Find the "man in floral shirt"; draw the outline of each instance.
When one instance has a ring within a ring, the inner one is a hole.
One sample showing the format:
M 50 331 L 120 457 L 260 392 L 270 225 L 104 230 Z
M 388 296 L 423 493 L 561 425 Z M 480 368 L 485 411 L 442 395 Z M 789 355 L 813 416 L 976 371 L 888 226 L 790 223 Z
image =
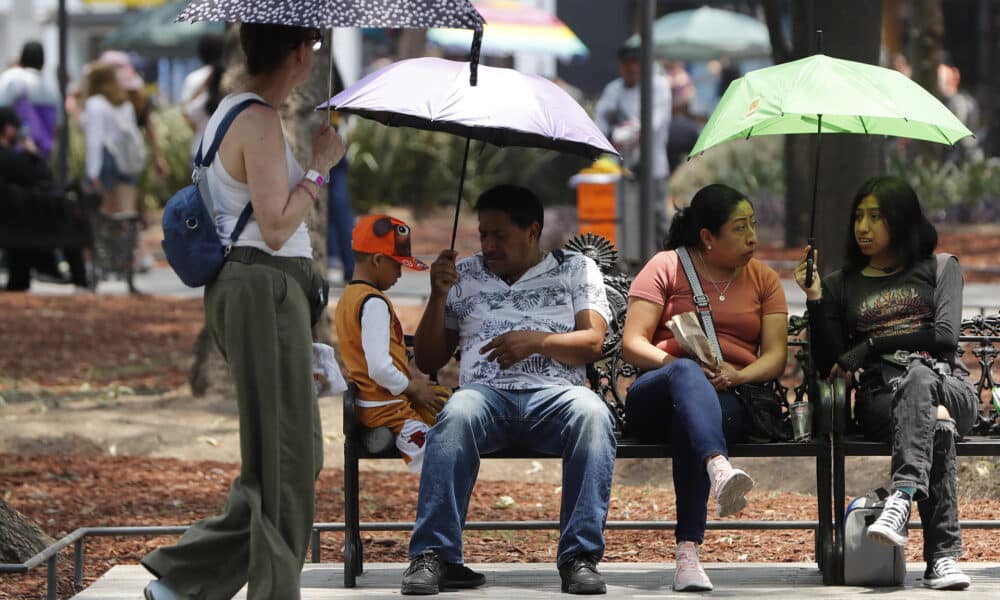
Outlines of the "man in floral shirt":
M 538 245 L 544 217 L 540 200 L 527 189 L 503 184 L 484 193 L 477 203 L 482 251 L 455 264 L 456 252 L 445 249 L 431 267 L 431 295 L 414 339 L 416 365 L 427 374 L 440 369 L 460 349 L 460 389 L 450 398 L 427 438 L 415 528 L 410 543 L 411 564 L 403 577 L 402 594 L 434 594 L 445 587 L 477 587 L 486 579 L 463 566 L 462 528 L 482 455 L 512 446 L 563 458 L 563 490 L 557 563 L 564 593 L 605 593 L 605 584 L 596 568 L 604 549 L 603 525 L 607 516 L 616 446 L 613 416 L 600 397 L 584 386 L 586 364 L 600 357 L 610 312 L 600 271 L 592 260 L 575 252 L 556 250 L 544 254 Z

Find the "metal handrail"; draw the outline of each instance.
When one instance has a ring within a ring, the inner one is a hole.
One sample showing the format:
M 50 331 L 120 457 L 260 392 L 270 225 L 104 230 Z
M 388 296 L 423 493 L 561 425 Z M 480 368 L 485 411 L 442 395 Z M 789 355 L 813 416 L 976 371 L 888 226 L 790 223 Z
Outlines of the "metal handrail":
M 84 553 L 83 542 L 87 536 L 148 536 L 182 534 L 191 526 L 109 526 L 79 528 L 50 545 L 23 563 L 0 563 L 0 573 L 22 574 L 42 564 L 47 563 L 47 584 L 46 599 L 57 600 L 57 566 L 58 552 L 72 544 L 74 548 L 74 568 L 73 585 L 77 590 L 82 585 Z M 705 524 L 707 530 L 814 530 L 818 528 L 818 520 L 799 520 L 795 521 L 711 521 Z M 464 530 L 559 530 L 559 521 L 472 521 L 465 524 Z M 667 530 L 676 528 L 676 521 L 658 520 L 643 521 L 607 521 L 605 528 L 611 530 Z M 320 532 L 344 532 L 346 527 L 344 522 L 322 522 L 313 524 L 311 536 L 312 563 L 320 563 Z M 360 531 L 408 531 L 413 530 L 414 522 L 371 522 L 360 524 Z M 1000 529 L 1000 520 L 962 520 L 959 526 L 969 529 Z M 919 521 L 911 521 L 907 527 L 914 529 L 921 526 Z

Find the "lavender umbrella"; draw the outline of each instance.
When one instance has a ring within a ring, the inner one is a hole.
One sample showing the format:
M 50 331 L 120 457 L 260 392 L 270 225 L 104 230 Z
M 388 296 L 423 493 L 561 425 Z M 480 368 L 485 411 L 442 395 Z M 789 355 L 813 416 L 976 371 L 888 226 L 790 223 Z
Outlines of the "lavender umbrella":
M 475 64 L 434 58 L 417 58 L 394 63 L 369 75 L 322 104 L 316 109 L 329 108 L 361 116 L 388 125 L 451 133 L 467 138 L 458 196 L 460 207 L 470 141 L 474 139 L 500 146 L 518 146 L 550 149 L 594 158 L 603 153 L 619 154 L 580 105 L 558 86 L 545 78 L 520 73 L 512 69 L 478 66 L 478 75 L 469 76 Z M 458 219 L 457 208 L 452 240 L 453 249 Z

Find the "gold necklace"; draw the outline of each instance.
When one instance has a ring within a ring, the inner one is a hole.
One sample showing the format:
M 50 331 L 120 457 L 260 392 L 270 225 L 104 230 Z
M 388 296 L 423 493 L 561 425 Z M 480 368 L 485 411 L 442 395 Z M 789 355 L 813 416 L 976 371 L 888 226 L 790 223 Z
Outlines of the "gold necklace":
M 735 279 L 735 275 L 725 282 L 725 286 L 721 289 L 716 281 L 708 277 L 708 268 L 700 248 L 698 254 L 704 268 L 704 276 L 713 286 L 718 294 L 718 298 L 720 302 L 724 302 L 726 300 L 725 293 Z

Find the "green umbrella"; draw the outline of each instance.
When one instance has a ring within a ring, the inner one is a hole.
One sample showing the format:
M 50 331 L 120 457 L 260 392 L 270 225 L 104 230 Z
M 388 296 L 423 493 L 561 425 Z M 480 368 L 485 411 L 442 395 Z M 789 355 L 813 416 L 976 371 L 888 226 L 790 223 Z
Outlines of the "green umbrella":
M 689 156 L 693 156 L 729 140 L 764 135 L 810 133 L 841 133 L 874 134 L 924 140 L 951 145 L 972 133 L 954 114 L 929 92 L 899 72 L 872 65 L 817 54 L 806 58 L 753 71 L 732 82 L 705 126 Z M 814 237 L 819 149 L 817 145 L 809 239 L 810 245 L 814 245 Z
M 226 25 L 220 22 L 199 22 L 193 23 L 177 22 L 177 16 L 189 2 L 180 0 L 166 3 L 154 8 L 132 12 L 123 19 L 119 27 L 102 40 L 105 47 L 133 51 L 154 51 L 160 53 L 181 51 L 193 54 L 199 40 L 205 33 L 223 33 Z

